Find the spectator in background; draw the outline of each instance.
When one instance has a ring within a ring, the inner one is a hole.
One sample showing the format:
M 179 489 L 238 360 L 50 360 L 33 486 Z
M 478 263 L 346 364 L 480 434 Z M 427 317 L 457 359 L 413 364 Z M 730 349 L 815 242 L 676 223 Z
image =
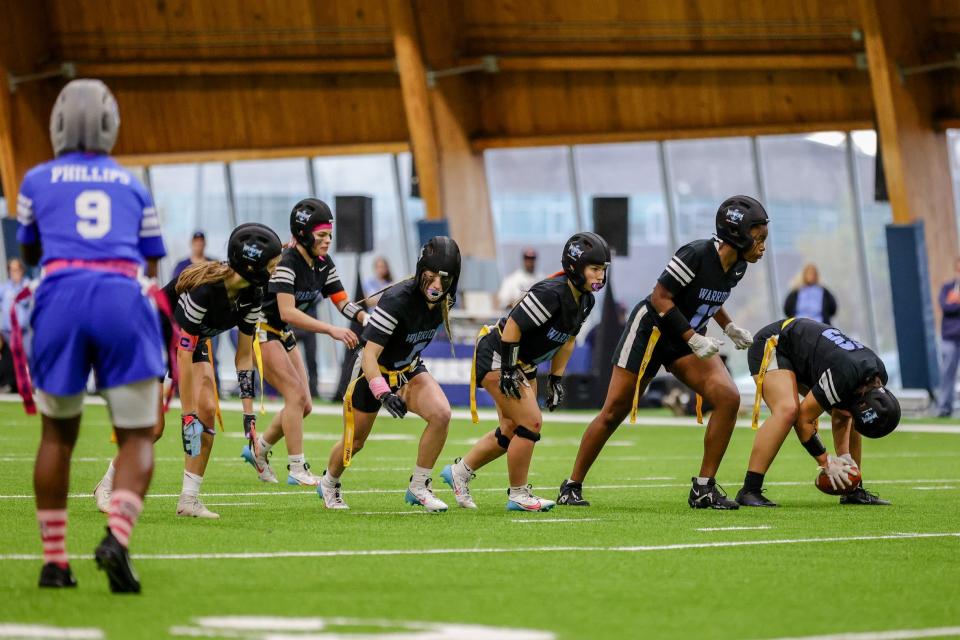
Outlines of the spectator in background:
M 172 276 L 172 280 L 176 280 L 185 269 L 191 265 L 215 260 L 216 259 L 205 255 L 206 243 L 204 231 L 198 230 L 194 232 L 191 241 L 191 248 L 190 255 L 175 266 Z
M 938 397 L 938 417 L 951 417 L 953 410 L 954 391 L 958 366 L 960 359 L 960 258 L 955 262 L 956 278 L 942 286 L 939 296 L 939 301 L 942 311 L 941 337 L 942 343 L 941 383 Z
M 803 269 L 802 274 L 801 284 L 789 293 L 784 303 L 784 311 L 787 317 L 798 317 L 809 318 L 827 324 L 831 324 L 832 317 L 836 314 L 837 308 L 836 300 L 830 291 L 819 283 L 819 273 L 817 267 L 809 262 Z
M 0 286 L 0 333 L 6 343 L 10 340 L 11 328 L 11 311 L 14 306 L 14 302 L 17 296 L 28 284 L 24 263 L 18 258 L 13 258 L 8 261 L 7 268 L 8 280 Z M 29 329 L 28 320 L 28 314 L 25 306 L 22 304 L 17 306 L 17 316 L 20 327 L 25 332 Z
M 539 280 L 535 272 L 536 267 L 537 253 L 535 249 L 528 247 L 523 250 L 523 265 L 504 279 L 497 295 L 498 303 L 502 309 L 511 309 L 527 292 Z
M 368 308 L 375 307 L 380 297 L 372 295 L 394 283 L 393 277 L 388 262 L 384 256 L 378 256 L 374 262 L 374 275 L 365 279 L 362 284 L 365 296 L 367 296 L 367 304 Z

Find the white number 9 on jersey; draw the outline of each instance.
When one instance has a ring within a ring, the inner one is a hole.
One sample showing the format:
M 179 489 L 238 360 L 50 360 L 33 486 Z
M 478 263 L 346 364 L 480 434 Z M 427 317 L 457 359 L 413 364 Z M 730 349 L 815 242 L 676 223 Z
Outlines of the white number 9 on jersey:
M 76 224 L 77 231 L 84 239 L 98 239 L 103 237 L 111 230 L 111 200 L 107 193 L 101 190 L 85 190 L 77 196 L 75 203 L 76 213 L 79 219 Z

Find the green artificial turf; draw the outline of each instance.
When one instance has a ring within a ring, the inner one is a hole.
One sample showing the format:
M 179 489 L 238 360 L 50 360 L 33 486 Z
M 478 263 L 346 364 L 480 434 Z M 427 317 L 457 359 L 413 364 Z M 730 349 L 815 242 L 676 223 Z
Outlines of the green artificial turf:
M 455 421 L 434 476 L 438 496 L 452 506 L 449 513 L 428 516 L 404 504 L 403 495 L 415 454 L 420 422 L 380 417 L 371 440 L 342 480 L 350 512 L 325 512 L 315 492 L 305 488 L 262 484 L 238 455 L 244 443 L 238 414 L 226 413 L 227 433 L 218 436 L 201 497 L 223 518 L 214 522 L 174 517 L 182 470 L 177 420 L 171 413 L 167 435 L 158 443 L 156 471 L 145 511 L 133 534 L 132 549 L 144 589 L 140 596 L 113 596 L 90 556 L 106 525 L 90 494 L 113 452 L 103 407 L 88 407 L 72 471 L 68 542 L 78 589 L 43 592 L 35 586 L 41 561 L 16 557 L 40 554 L 32 493 L 32 466 L 39 435 L 39 419 L 25 417 L 18 405 L 0 403 L 0 638 L 5 624 L 24 623 L 101 629 L 108 639 L 159 638 L 188 633 L 205 637 L 286 638 L 382 633 L 389 637 L 411 627 L 381 620 L 455 623 L 536 630 L 562 638 L 768 638 L 960 626 L 960 536 L 917 537 L 913 534 L 960 534 L 960 434 L 905 433 L 866 443 L 863 470 L 866 486 L 894 503 L 891 507 L 845 507 L 813 488 L 815 465 L 791 435 L 767 477 L 768 494 L 781 508 L 731 511 L 692 511 L 686 504 L 690 478 L 700 466 L 702 428 L 622 426 L 584 484 L 590 508 L 559 507 L 541 515 L 505 511 L 506 459 L 482 468 L 472 486 L 479 511 L 456 510 L 451 490 L 439 479 L 440 468 L 468 450 L 470 441 L 494 425 Z M 533 460 L 531 480 L 539 496 L 551 498 L 570 469 L 584 424 L 551 424 L 549 414 Z M 326 631 L 213 631 L 199 627 L 212 615 L 326 619 Z M 307 418 L 306 455 L 319 474 L 341 423 L 332 415 Z M 737 429 L 718 478 L 732 496 L 740 486 L 752 441 L 750 429 Z M 233 554 L 374 550 L 387 553 L 270 558 L 157 558 L 169 554 Z M 283 444 L 276 446 L 273 466 L 283 483 L 287 453 Z M 774 544 L 702 545 L 754 541 L 787 541 Z M 880 535 L 894 539 L 835 540 Z M 481 637 L 462 630 L 446 637 Z M 738 530 L 699 531 L 718 527 L 746 527 Z

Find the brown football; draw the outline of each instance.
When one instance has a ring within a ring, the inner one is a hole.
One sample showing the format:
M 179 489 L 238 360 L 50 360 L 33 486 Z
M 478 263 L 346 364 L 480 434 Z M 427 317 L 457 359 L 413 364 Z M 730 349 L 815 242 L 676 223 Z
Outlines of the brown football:
M 848 494 L 854 491 L 861 481 L 861 476 L 858 471 L 851 472 L 848 476 L 852 484 L 850 487 L 842 489 L 833 489 L 829 478 L 824 471 L 819 471 L 815 481 L 816 487 L 822 492 L 829 495 L 841 495 Z

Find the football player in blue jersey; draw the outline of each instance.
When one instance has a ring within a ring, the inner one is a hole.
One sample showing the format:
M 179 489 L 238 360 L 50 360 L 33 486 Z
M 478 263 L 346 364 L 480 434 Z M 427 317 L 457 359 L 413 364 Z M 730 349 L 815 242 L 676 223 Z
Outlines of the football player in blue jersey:
M 130 563 L 128 547 L 131 532 L 141 512 L 153 469 L 153 434 L 159 390 L 155 379 L 165 373 L 164 351 L 158 314 L 146 297 L 137 278 L 144 268 L 154 276 L 158 259 L 165 255 L 159 220 L 147 190 L 134 176 L 108 156 L 118 135 L 120 120 L 116 101 L 107 86 L 98 80 L 84 79 L 69 82 L 58 95 L 51 115 L 50 130 L 55 159 L 30 169 L 23 181 L 18 198 L 18 239 L 27 262 L 42 265 L 42 279 L 36 291 L 30 370 L 42 419 L 42 435 L 34 472 L 37 512 L 43 546 L 44 563 L 38 584 L 43 587 L 75 587 L 66 549 L 67 497 L 71 456 L 78 435 L 86 385 L 92 369 L 116 431 L 119 448 L 107 532 L 94 554 L 99 567 L 106 571 L 112 592 L 140 592 L 140 582 Z

